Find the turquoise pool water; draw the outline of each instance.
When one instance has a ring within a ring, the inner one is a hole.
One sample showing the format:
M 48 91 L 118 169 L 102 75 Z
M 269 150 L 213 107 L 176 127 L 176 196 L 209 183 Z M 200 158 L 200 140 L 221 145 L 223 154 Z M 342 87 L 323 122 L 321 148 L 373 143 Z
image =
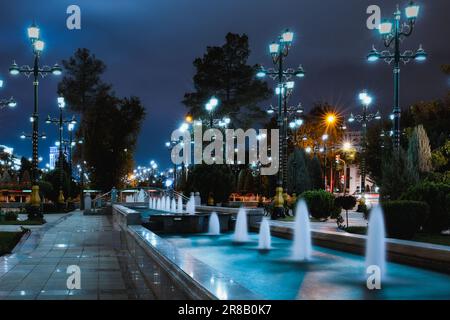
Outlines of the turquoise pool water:
M 273 250 L 264 253 L 257 250 L 258 239 L 256 234 L 250 234 L 251 241 L 243 245 L 233 244 L 231 234 L 218 236 L 199 235 L 177 236 L 162 236 L 181 250 L 186 252 L 237 282 L 264 299 L 339 299 L 450 299 L 450 276 L 430 271 L 393 263 L 388 263 L 388 270 L 386 278 L 382 280 L 382 289 L 373 291 L 367 289 L 366 284 L 364 258 L 360 256 L 320 247 L 314 247 L 312 262 L 295 262 L 290 260 L 290 251 L 291 241 L 273 237 L 272 242 Z

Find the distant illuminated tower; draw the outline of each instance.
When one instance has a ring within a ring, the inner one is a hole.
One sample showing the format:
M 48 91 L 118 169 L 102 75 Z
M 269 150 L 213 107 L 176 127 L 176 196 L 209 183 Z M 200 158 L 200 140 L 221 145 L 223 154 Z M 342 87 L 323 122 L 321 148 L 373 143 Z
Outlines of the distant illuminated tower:
M 58 147 L 56 146 L 51 146 L 50 148 L 49 157 L 50 161 L 49 159 L 50 170 L 54 170 L 55 168 L 56 162 L 58 158 L 59 152 Z

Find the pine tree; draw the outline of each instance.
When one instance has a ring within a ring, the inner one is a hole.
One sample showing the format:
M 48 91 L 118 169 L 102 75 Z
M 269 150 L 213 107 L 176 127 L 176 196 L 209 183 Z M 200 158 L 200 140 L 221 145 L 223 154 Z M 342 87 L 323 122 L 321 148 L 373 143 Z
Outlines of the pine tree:
M 429 172 L 432 170 L 431 152 L 430 143 L 426 132 L 423 126 L 419 125 L 420 126 L 415 127 L 409 140 L 408 148 L 407 161 L 407 165 L 409 173 L 414 182 L 419 182 L 420 176 Z
M 220 106 L 215 112 L 215 116 L 220 117 L 226 115 L 230 117 L 234 126 L 242 128 L 249 127 L 250 123 L 256 121 L 265 119 L 266 113 L 257 105 L 270 97 L 271 92 L 266 83 L 255 78 L 258 65 L 248 65 L 248 60 L 250 53 L 248 37 L 244 35 L 229 33 L 226 36 L 226 42 L 221 46 L 207 47 L 207 50 L 203 57 L 195 59 L 193 64 L 196 69 L 196 73 L 193 79 L 195 91 L 191 92 L 185 94 L 183 102 L 186 106 L 193 117 L 198 118 L 206 118 L 210 115 L 205 111 L 204 105 L 211 96 L 215 96 L 221 101 Z
M 308 161 L 308 171 L 310 176 L 311 186 L 313 190 L 316 190 L 323 189 L 324 184 L 323 181 L 321 164 L 319 158 L 315 155 L 313 158 Z
M 304 150 L 296 148 L 289 158 L 288 163 L 288 179 L 287 183 L 288 191 L 291 195 L 293 193 L 300 194 L 311 189 L 311 181 L 310 176 L 308 172 L 306 156 Z

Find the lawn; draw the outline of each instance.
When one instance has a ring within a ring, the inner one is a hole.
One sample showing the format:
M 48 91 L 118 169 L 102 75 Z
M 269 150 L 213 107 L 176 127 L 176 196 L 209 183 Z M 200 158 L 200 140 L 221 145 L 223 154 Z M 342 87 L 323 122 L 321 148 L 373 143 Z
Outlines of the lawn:
M 20 240 L 23 234 L 22 232 L 0 232 L 0 256 L 11 252 L 16 245 Z

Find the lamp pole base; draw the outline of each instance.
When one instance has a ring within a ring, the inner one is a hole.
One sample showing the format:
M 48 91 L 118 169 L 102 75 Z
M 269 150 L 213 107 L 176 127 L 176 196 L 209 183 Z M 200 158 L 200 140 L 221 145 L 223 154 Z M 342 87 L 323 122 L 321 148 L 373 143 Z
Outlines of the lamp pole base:
M 31 220 L 41 220 L 43 219 L 43 215 L 40 209 L 41 201 L 41 199 L 39 193 L 39 186 L 37 185 L 33 185 L 32 187 L 32 191 L 30 201 L 30 205 L 27 209 L 28 219 Z
M 277 187 L 274 202 L 274 209 L 272 213 L 272 220 L 274 220 L 285 217 L 283 189 L 282 187 Z

